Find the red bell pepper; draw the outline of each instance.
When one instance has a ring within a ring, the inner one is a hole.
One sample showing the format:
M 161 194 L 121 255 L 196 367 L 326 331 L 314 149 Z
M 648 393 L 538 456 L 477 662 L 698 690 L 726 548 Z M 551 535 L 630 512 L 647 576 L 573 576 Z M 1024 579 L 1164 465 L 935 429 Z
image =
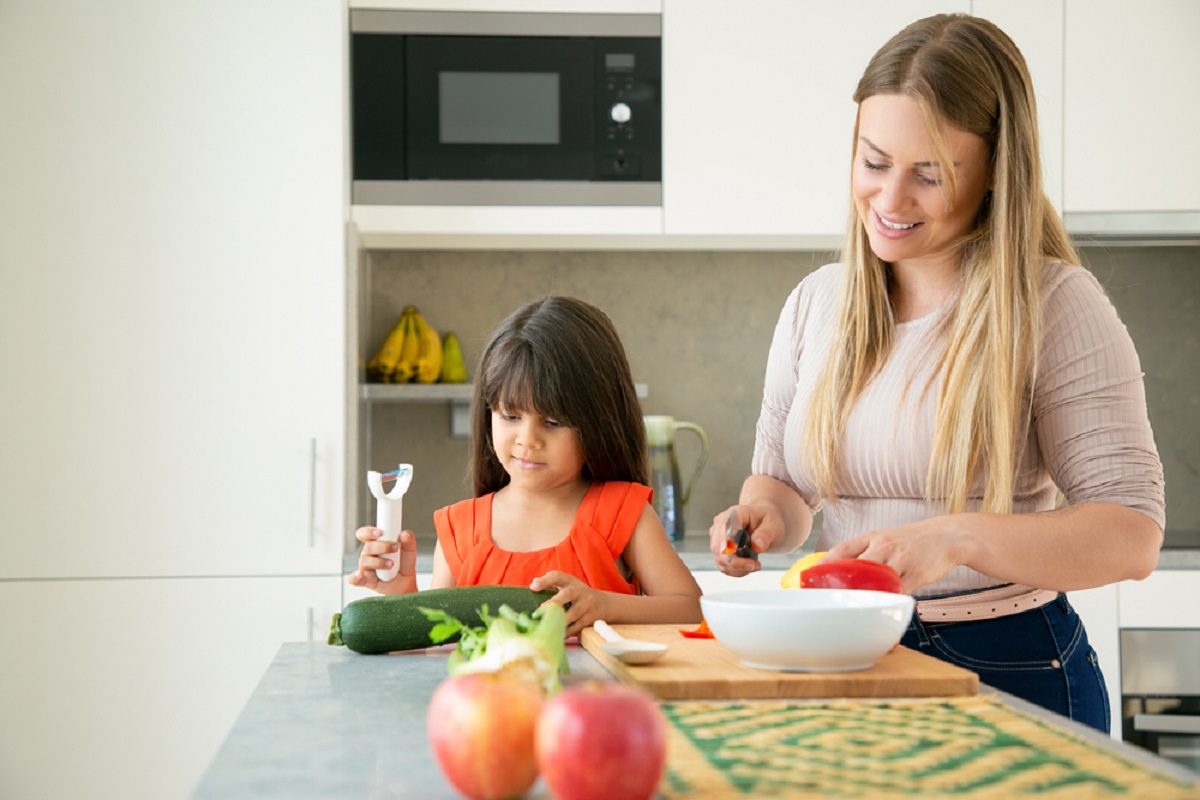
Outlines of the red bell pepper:
M 801 588 L 821 588 L 860 589 L 898 593 L 904 593 L 899 573 L 889 565 L 865 559 L 843 559 L 819 563 L 806 569 L 801 573 L 800 580 Z
M 687 638 L 715 638 L 706 621 L 702 619 L 698 627 L 694 630 L 688 630 L 680 629 L 680 633 Z

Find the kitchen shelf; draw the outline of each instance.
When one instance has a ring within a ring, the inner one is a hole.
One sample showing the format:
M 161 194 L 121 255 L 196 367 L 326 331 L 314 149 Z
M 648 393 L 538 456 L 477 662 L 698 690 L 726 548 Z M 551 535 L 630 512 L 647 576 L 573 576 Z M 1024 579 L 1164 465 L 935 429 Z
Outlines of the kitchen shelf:
M 474 388 L 473 384 L 359 384 L 359 398 L 368 403 L 390 403 L 403 402 L 412 403 L 449 402 L 451 407 L 451 436 L 458 438 L 466 438 L 469 430 L 469 410 Z M 635 391 L 639 399 L 645 399 L 649 393 L 647 384 L 635 383 Z

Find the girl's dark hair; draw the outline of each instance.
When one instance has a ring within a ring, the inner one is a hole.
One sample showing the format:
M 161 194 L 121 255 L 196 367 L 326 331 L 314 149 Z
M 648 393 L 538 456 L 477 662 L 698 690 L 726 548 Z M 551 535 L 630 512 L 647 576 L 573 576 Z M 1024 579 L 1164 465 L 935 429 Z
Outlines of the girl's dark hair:
M 549 416 L 577 431 L 584 456 L 583 478 L 596 481 L 620 480 L 648 484 L 644 422 L 625 351 L 610 318 L 597 307 L 573 297 L 549 296 L 527 303 L 512 313 L 497 328 L 483 350 L 477 369 L 471 413 L 471 482 L 476 497 L 501 489 L 510 479 L 494 453 L 491 428 L 491 413 L 497 406 Z

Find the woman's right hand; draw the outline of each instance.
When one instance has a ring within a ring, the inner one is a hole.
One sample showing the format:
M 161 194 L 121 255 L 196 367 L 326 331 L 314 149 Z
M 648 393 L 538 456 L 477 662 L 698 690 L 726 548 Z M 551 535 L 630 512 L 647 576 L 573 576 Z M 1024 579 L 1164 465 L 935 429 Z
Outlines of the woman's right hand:
M 729 515 L 734 513 L 737 517 L 736 526 L 747 529 L 751 535 L 750 540 L 752 549 L 757 553 L 765 552 L 781 539 L 784 528 L 782 520 L 777 514 L 765 507 L 742 505 L 735 505 L 716 515 L 710 528 L 710 550 L 713 554 L 715 563 L 719 571 L 735 577 L 741 577 L 761 569 L 762 565 L 758 560 L 740 557 L 726 552 Z
M 349 575 L 348 582 L 352 585 L 369 589 L 386 595 L 410 593 L 416 590 L 416 572 L 417 548 L 413 531 L 402 530 L 396 543 L 381 540 L 382 530 L 371 525 L 358 528 L 354 536 L 362 543 L 357 570 Z M 382 581 L 377 577 L 376 570 L 393 568 L 397 561 L 399 565 L 396 575 L 390 581 Z

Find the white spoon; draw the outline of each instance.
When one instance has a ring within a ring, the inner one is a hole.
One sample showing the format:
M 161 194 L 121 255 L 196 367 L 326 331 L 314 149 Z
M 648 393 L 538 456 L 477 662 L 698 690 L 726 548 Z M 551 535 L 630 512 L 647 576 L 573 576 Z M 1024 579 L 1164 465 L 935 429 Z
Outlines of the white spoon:
M 595 631 L 605 640 L 601 645 L 602 649 L 610 655 L 627 664 L 645 664 L 655 661 L 667 652 L 668 646 L 664 644 L 624 638 L 603 620 L 596 620 L 593 626 Z

